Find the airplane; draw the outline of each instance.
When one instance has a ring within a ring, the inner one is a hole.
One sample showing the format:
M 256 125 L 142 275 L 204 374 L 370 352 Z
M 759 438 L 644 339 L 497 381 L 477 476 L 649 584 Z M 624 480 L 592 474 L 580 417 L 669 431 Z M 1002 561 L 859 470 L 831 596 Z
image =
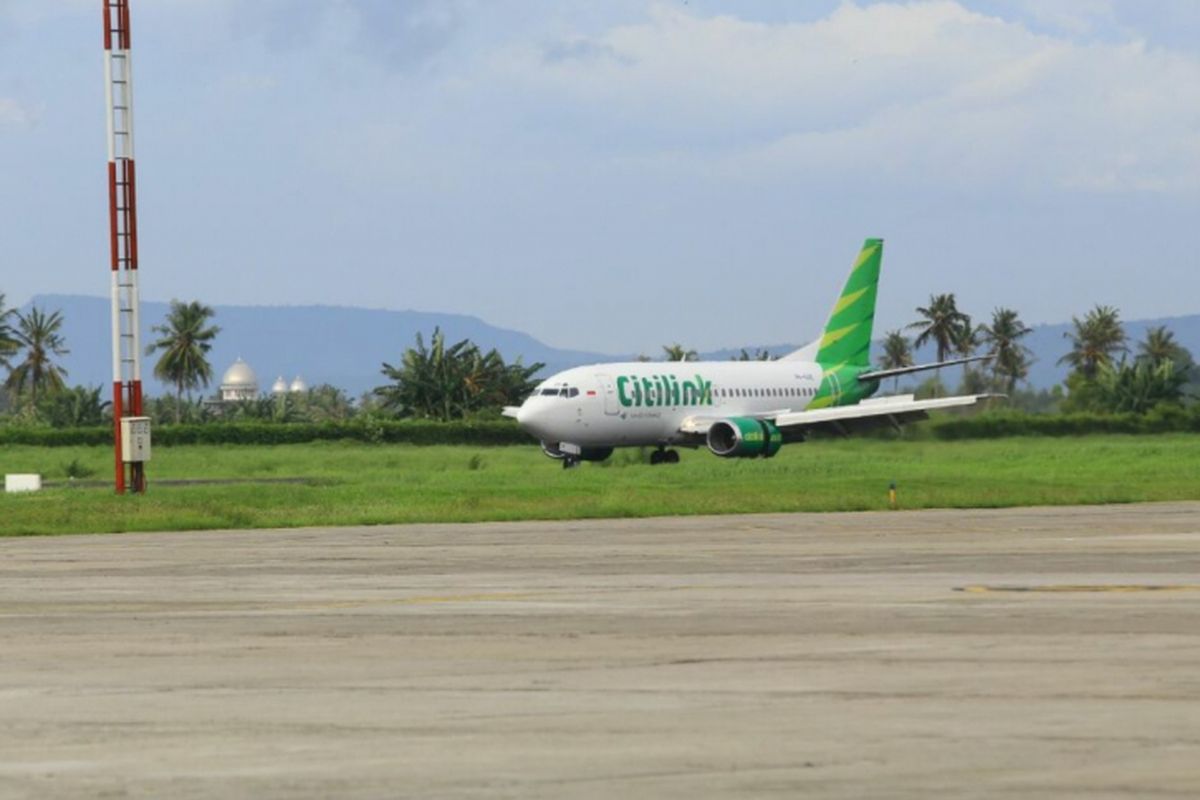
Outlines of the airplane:
M 543 452 L 568 468 L 609 458 L 616 447 L 654 447 L 651 464 L 678 463 L 680 454 L 673 447 L 705 448 L 722 458 L 771 458 L 786 444 L 802 441 L 815 430 L 844 435 L 881 426 L 895 426 L 927 418 L 929 411 L 969 406 L 994 395 L 968 395 L 919 400 L 912 395 L 873 397 L 884 379 L 991 358 L 980 356 L 892 369 L 873 369 L 869 355 L 884 240 L 867 238 L 819 339 L 774 361 L 604 363 L 568 369 L 545 379 L 519 407 L 505 407 L 503 413 L 540 441 Z

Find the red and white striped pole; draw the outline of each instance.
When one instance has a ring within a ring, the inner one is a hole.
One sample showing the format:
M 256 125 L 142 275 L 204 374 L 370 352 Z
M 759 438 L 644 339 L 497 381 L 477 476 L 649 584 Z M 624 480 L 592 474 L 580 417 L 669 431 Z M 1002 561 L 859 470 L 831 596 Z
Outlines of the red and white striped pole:
M 128 462 L 128 481 L 122 445 L 122 418 L 143 416 L 139 324 L 138 255 L 133 119 L 133 92 L 129 0 L 103 0 L 108 153 L 112 322 L 113 407 L 116 492 L 123 495 L 128 489 L 138 493 L 145 491 L 144 463 Z

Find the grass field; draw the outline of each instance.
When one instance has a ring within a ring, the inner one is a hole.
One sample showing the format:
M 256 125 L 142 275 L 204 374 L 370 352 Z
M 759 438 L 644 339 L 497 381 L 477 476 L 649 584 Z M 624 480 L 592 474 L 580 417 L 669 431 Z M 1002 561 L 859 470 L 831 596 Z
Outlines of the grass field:
M 424 447 L 333 442 L 279 446 L 186 446 L 157 449 L 149 469 L 150 491 L 146 497 L 115 497 L 110 488 L 58 486 L 33 495 L 0 495 L 0 535 L 426 522 L 886 509 L 888 483 L 897 481 L 901 508 L 958 507 L 1101 503 L 1200 499 L 1200 435 L 1173 434 L 1152 436 L 1095 436 L 1076 438 L 1020 438 L 958 442 L 862 440 L 824 441 L 788 446 L 772 461 L 726 461 L 702 452 L 683 451 L 682 464 L 653 467 L 637 462 L 637 451 L 619 451 L 610 464 L 563 471 L 533 446 L 484 448 L 456 446 Z M 41 472 L 46 480 L 65 483 L 70 461 L 94 473 L 92 480 L 111 480 L 111 451 L 106 448 L 42 448 L 10 446 L 0 451 L 1 472 Z M 305 479 L 302 483 L 165 486 L 156 479 Z

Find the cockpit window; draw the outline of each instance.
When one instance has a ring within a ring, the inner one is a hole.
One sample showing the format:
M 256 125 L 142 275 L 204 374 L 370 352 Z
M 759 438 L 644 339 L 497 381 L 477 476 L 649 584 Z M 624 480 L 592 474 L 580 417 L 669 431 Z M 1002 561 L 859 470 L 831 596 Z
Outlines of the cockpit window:
M 571 387 L 562 391 L 564 396 L 573 398 L 579 396 L 579 388 Z
M 559 395 L 559 388 L 546 388 L 541 391 L 542 396 L 555 396 Z

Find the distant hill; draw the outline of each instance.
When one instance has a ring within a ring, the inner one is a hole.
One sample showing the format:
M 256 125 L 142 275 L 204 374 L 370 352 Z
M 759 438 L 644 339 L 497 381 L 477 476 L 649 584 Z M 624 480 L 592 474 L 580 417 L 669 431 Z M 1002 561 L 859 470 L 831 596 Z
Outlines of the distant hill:
M 405 349 L 412 346 L 419 331 L 427 337 L 439 325 L 451 343 L 467 338 L 487 349 L 495 347 L 509 360 L 521 355 L 526 363 L 545 362 L 549 371 L 608 358 L 599 354 L 552 348 L 524 333 L 492 326 L 474 316 L 322 306 L 272 307 L 242 306 L 217 306 L 215 322 L 222 328 L 210 356 L 216 382 L 238 356 L 254 369 L 264 392 L 280 374 L 290 380 L 300 374 L 310 386 L 328 382 L 356 396 L 384 382 L 380 372 L 382 362 L 398 363 Z M 39 295 L 30 302 L 45 309 L 60 309 L 64 315 L 64 334 L 71 352 L 65 360 L 70 384 L 107 385 L 111 382 L 110 300 L 78 295 Z M 150 342 L 149 327 L 163 322 L 170 304 L 142 301 L 142 343 Z M 151 374 L 156 355 L 143 360 L 147 393 L 156 394 L 164 391 Z
M 216 378 L 239 356 L 254 368 L 264 392 L 280 374 L 290 380 L 299 374 L 311 385 L 330 383 L 356 396 L 382 383 L 381 362 L 397 363 L 419 331 L 426 336 L 439 326 L 451 341 L 470 339 L 485 349 L 496 348 L 510 361 L 520 356 L 526 363 L 545 362 L 547 374 L 576 365 L 615 360 L 629 360 L 631 356 L 554 348 L 522 332 L 496 327 L 472 316 L 411 311 L 395 311 L 325 306 L 217 306 L 216 322 L 222 329 L 210 357 Z M 65 317 L 64 332 L 71 354 L 64 360 L 70 384 L 107 385 L 110 381 L 109 299 L 75 295 L 40 295 L 30 302 L 46 309 L 60 309 Z M 1065 379 L 1068 370 L 1055 364 L 1069 347 L 1064 335 L 1070 324 L 1040 325 L 1024 341 L 1035 354 L 1029 381 L 1037 388 L 1047 388 Z M 1125 322 L 1132 343 L 1140 340 L 1149 326 L 1164 325 L 1174 331 L 1178 341 L 1200 358 L 1200 318 L 1200 314 L 1173 318 Z M 142 302 L 143 342 L 149 342 L 149 327 L 165 319 L 168 303 Z M 795 349 L 799 344 L 746 345 L 747 352 L 765 349 L 777 356 Z M 150 375 L 155 356 L 145 359 L 147 391 L 153 395 L 165 391 Z M 739 354 L 741 347 L 700 353 L 703 359 L 727 360 Z M 916 354 L 919 362 L 935 360 L 934 348 L 926 347 Z M 943 377 L 951 385 L 959 378 L 956 370 Z

